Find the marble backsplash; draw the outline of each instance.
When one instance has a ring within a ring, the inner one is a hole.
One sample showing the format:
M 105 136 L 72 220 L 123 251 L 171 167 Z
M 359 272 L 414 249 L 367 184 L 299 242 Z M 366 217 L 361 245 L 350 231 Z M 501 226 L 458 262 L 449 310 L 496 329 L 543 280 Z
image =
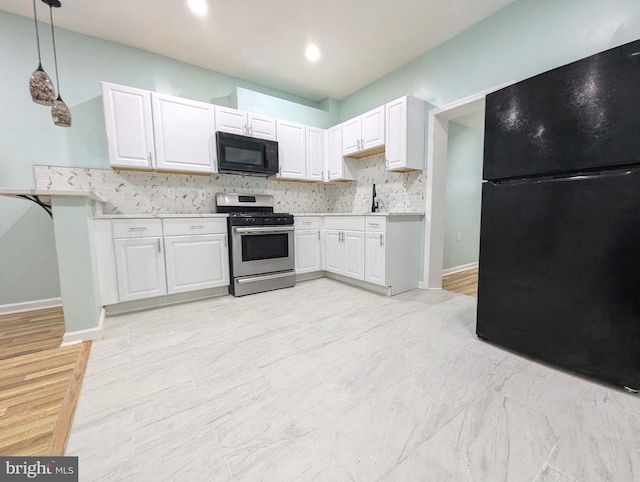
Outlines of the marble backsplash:
M 387 172 L 383 153 L 358 160 L 358 168 L 357 181 L 333 184 L 329 200 L 330 207 L 329 212 L 370 212 L 372 204 L 372 186 L 375 182 L 380 211 L 388 212 L 425 211 L 425 203 L 426 171 L 418 171 L 406 173 Z
M 220 192 L 232 192 L 273 195 L 276 212 L 309 213 L 340 212 L 368 212 L 371 208 L 372 183 L 375 183 L 382 211 L 424 211 L 424 173 L 390 173 L 385 170 L 384 155 L 376 155 L 359 160 L 358 180 L 354 182 L 332 183 L 317 183 L 291 182 L 270 180 L 260 177 L 220 174 L 209 176 L 106 169 L 95 169 L 46 166 L 34 166 L 36 189 L 90 190 L 101 194 L 108 202 L 102 206 L 102 214 L 173 214 L 208 213 L 215 212 L 215 193 Z

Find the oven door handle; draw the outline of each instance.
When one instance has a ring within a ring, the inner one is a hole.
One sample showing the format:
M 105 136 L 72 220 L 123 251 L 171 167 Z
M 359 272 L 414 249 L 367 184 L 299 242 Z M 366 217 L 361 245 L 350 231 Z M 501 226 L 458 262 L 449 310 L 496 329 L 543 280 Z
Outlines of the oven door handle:
M 234 227 L 234 232 L 240 234 L 263 234 L 289 232 L 294 230 L 294 226 L 274 226 L 270 227 Z

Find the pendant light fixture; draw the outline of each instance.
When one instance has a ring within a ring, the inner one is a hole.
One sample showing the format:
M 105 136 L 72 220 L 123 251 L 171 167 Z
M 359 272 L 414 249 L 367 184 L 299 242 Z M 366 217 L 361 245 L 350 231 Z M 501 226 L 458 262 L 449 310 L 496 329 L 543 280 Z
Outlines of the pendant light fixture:
M 69 109 L 62 99 L 60 93 L 59 76 L 58 72 L 57 57 L 53 17 L 52 13 L 53 7 L 57 8 L 61 7 L 61 2 L 58 0 L 41 0 L 50 7 L 50 19 L 51 23 L 55 70 L 56 74 L 56 82 L 58 94 L 57 98 L 53 101 L 51 113 L 55 126 L 67 127 L 71 127 L 71 114 Z
M 55 97 L 55 92 L 53 84 L 50 78 L 42 67 L 39 33 L 36 6 L 36 0 L 33 0 L 33 5 L 38 54 L 38 59 L 39 63 L 37 68 L 32 74 L 30 78 L 29 85 L 30 93 L 33 101 L 36 103 L 49 106 L 53 104 Z

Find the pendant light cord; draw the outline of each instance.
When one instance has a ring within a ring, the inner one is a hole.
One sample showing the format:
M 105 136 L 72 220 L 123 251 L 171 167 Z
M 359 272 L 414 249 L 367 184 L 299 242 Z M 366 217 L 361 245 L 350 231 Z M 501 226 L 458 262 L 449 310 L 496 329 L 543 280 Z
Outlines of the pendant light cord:
M 57 56 L 55 38 L 54 30 L 54 26 L 52 12 L 53 10 L 50 4 L 50 16 L 52 35 L 52 40 L 54 56 L 54 61 L 56 77 L 56 87 L 57 85 L 58 98 L 60 98 L 59 76 L 58 73 Z
M 37 46 L 39 63 L 41 66 L 41 54 L 39 36 L 36 5 L 36 0 L 33 0 L 34 18 L 36 34 L 37 42 Z

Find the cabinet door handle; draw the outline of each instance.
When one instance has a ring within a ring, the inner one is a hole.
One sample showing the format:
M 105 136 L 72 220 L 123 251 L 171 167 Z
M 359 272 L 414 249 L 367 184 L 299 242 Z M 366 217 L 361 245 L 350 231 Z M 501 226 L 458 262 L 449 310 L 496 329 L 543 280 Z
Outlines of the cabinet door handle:
M 379 242 L 379 244 L 381 248 L 384 244 L 384 238 L 383 234 L 380 234 Z
M 153 153 L 149 152 L 148 157 L 148 162 L 151 164 L 153 162 L 152 158 L 152 154 Z
M 252 136 L 253 134 L 253 126 L 251 125 L 249 125 L 249 135 Z
M 161 243 L 160 238 L 157 238 L 157 243 L 158 251 L 160 254 L 161 250 Z
M 357 139 L 357 149 L 360 150 L 360 139 Z
M 320 230 L 319 232 L 318 230 L 317 235 L 318 240 L 320 240 Z

